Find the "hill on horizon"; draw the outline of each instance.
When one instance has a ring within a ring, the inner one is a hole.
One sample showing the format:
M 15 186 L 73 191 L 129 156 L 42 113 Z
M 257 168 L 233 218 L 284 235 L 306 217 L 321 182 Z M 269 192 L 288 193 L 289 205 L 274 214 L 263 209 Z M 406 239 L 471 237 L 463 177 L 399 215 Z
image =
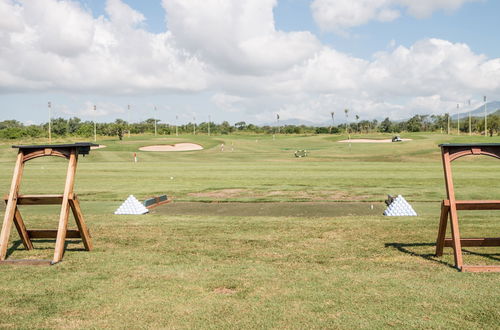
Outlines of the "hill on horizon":
M 486 103 L 486 106 L 488 115 L 496 114 L 500 112 L 500 101 L 491 101 Z M 477 108 L 471 111 L 470 112 L 472 117 L 478 117 L 476 116 L 482 117 L 484 116 L 484 112 L 485 108 L 483 104 Z M 465 112 L 460 112 L 459 114 L 455 114 L 450 117 L 453 119 L 457 119 L 460 114 L 460 118 L 462 118 L 469 115 L 469 111 L 463 111 Z

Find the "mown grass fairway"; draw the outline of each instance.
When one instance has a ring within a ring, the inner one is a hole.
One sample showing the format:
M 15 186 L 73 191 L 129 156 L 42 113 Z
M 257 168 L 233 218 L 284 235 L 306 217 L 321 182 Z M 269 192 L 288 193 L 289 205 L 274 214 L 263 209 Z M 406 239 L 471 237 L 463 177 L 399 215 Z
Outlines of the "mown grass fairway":
M 410 142 L 386 144 L 348 144 L 335 142 L 346 137 L 308 136 L 233 136 L 134 137 L 123 141 L 105 140 L 99 142 L 107 147 L 80 158 L 75 190 L 79 194 L 85 216 L 94 240 L 95 251 L 83 252 L 81 242 L 70 243 L 63 262 L 53 267 L 1 266 L 0 271 L 0 328 L 125 328 L 149 327 L 190 328 L 343 328 L 421 327 L 497 328 L 500 321 L 499 273 L 460 273 L 451 267 L 454 259 L 449 248 L 441 259 L 433 257 L 441 200 L 445 195 L 438 143 L 447 142 L 500 142 L 500 138 L 456 137 L 412 134 Z M 500 195 L 500 161 L 488 157 L 454 162 L 456 191 L 459 199 L 498 199 Z M 27 163 L 21 191 L 28 193 L 58 193 L 63 190 L 66 162 L 58 159 L 43 158 Z M 141 199 L 165 193 L 174 197 L 174 204 L 168 204 L 145 216 L 116 216 L 112 213 L 130 193 Z M 499 236 L 498 212 L 461 213 L 461 236 Z M 58 207 L 26 207 L 21 209 L 28 227 L 56 228 Z M 383 217 L 380 211 L 387 194 L 402 194 L 416 209 L 419 217 Z M 24 251 L 15 232 L 11 236 L 10 258 L 52 258 L 54 243 L 50 240 L 35 243 L 35 251 Z M 175 142 L 194 142 L 205 146 L 203 151 L 162 153 L 136 151 L 140 146 Z M 0 189 L 7 194 L 14 164 L 15 151 L 5 142 L 0 148 Z M 500 248 L 466 248 L 465 262 L 471 264 L 500 264 Z M 294 215 L 290 210 L 269 214 L 250 212 L 259 205 L 248 202 L 276 202 L 270 209 L 291 208 L 289 202 L 308 202 Z M 347 205 L 372 205 L 377 214 L 343 212 Z M 293 151 L 306 148 L 311 154 L 305 158 L 294 158 Z M 343 203 L 330 216 L 321 205 L 335 206 L 334 202 Z M 139 163 L 133 164 L 132 152 L 138 152 Z M 318 204 L 318 213 L 307 207 L 313 203 Z M 240 202 L 223 206 L 217 212 L 217 206 L 226 202 Z M 220 202 L 210 204 L 192 202 Z

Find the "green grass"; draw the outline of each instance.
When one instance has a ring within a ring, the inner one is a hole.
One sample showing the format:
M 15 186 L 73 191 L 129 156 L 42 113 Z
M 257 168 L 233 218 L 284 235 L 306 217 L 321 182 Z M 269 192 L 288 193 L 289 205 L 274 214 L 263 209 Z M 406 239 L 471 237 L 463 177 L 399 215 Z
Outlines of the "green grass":
M 439 203 L 445 194 L 438 144 L 445 142 L 500 142 L 498 138 L 411 134 L 412 142 L 387 144 L 352 144 L 336 143 L 342 136 L 278 136 L 275 141 L 269 136 L 236 135 L 211 137 L 201 136 L 161 137 L 141 136 L 121 141 L 101 140 L 108 148 L 96 150 L 79 161 L 76 189 L 82 201 L 82 207 L 94 239 L 95 251 L 86 252 L 79 241 L 70 243 L 63 262 L 53 267 L 1 266 L 0 271 L 0 328 L 7 328 L 154 328 L 408 328 L 498 328 L 500 297 L 497 274 L 458 273 L 453 267 L 452 250 L 446 249 L 443 258 L 433 257 L 439 214 Z M 497 199 L 500 194 L 498 160 L 482 158 L 456 161 L 453 166 L 458 199 Z M 27 163 L 22 189 L 26 193 L 57 193 L 63 190 L 66 162 L 61 159 L 42 158 Z M 174 197 L 174 204 L 168 204 L 146 216 L 116 216 L 111 214 L 130 193 L 141 199 L 165 193 Z M 461 216 L 462 236 L 498 236 L 498 212 L 464 212 Z M 419 217 L 384 217 L 379 214 L 387 194 L 403 194 L 419 213 Z M 56 228 L 58 207 L 26 207 L 21 209 L 28 227 Z M 52 258 L 54 244 L 51 240 L 36 242 L 34 251 L 24 251 L 13 233 L 9 258 Z M 8 193 L 16 153 L 5 142 L 0 148 L 0 189 Z M 166 153 L 138 152 L 141 145 L 194 142 L 206 147 L 203 151 Z M 499 248 L 466 248 L 464 259 L 469 264 L 500 264 Z M 349 208 L 362 208 L 374 203 L 376 213 L 349 213 Z M 311 152 L 307 158 L 294 158 L 293 151 L 305 148 Z M 133 152 L 138 153 L 139 163 L 132 163 Z M 225 152 L 220 151 L 220 143 L 225 143 Z M 373 138 L 391 137 L 373 134 Z M 221 202 L 210 204 L 193 202 Z

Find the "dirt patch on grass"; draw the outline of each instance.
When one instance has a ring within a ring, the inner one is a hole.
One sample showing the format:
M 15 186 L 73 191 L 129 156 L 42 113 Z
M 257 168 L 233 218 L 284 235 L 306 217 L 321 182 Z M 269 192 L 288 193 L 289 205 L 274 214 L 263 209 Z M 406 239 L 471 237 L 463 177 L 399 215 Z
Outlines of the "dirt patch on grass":
M 337 142 L 344 143 L 386 143 L 392 143 L 392 139 L 353 139 L 349 140 L 341 140 Z M 410 141 L 413 139 L 400 139 L 404 142 L 405 141 Z
M 307 201 L 358 201 L 369 200 L 371 196 L 363 195 L 350 195 L 342 192 L 332 191 L 282 191 L 278 190 L 268 191 L 254 191 L 247 189 L 220 189 L 222 190 L 207 191 L 203 192 L 191 193 L 188 194 L 189 197 L 203 198 L 207 198 L 211 200 L 216 200 L 220 201 L 226 199 L 239 199 L 243 198 L 264 199 L 268 198 L 273 199 L 282 197 L 287 199 Z
M 91 146 L 91 150 L 99 149 L 108 147 L 105 145 L 100 145 L 100 144 L 97 146 Z
M 195 197 L 199 197 L 218 198 L 228 198 L 241 197 L 242 193 L 247 192 L 250 196 L 251 192 L 249 190 L 243 189 L 221 189 L 223 190 L 218 190 L 205 192 L 193 193 L 189 193 L 188 196 Z
M 293 217 L 330 217 L 353 216 L 381 216 L 385 208 L 385 204 L 380 202 L 376 203 L 358 202 L 351 203 L 307 202 L 269 202 L 247 203 L 236 202 L 216 203 L 184 202 L 174 202 L 168 204 L 162 205 L 152 210 L 152 213 L 171 215 L 229 216 L 252 216 Z
M 200 145 L 192 143 L 177 143 L 179 144 L 167 145 L 155 145 L 140 147 L 139 150 L 144 151 L 164 152 L 179 151 L 186 151 L 203 150 L 204 148 Z
M 215 288 L 213 291 L 214 293 L 228 295 L 234 294 L 238 291 L 236 289 L 223 287 L 218 287 L 220 288 Z

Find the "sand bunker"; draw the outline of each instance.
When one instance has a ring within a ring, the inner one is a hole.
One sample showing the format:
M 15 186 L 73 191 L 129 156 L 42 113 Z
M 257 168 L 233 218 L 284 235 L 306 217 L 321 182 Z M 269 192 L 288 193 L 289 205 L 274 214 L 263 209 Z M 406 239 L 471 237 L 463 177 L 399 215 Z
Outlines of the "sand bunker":
M 353 139 L 349 140 L 341 140 L 337 142 L 346 143 L 350 143 L 348 142 L 355 143 L 392 143 L 392 139 Z M 403 141 L 410 141 L 413 139 L 400 139 Z
M 97 146 L 91 146 L 91 150 L 99 149 L 104 148 L 107 146 L 105 145 L 99 145 Z
M 177 143 L 179 144 L 169 145 L 157 145 L 147 146 L 139 148 L 139 150 L 144 151 L 169 152 L 172 151 L 188 151 L 197 150 L 201 150 L 204 148 L 200 145 L 191 143 Z

